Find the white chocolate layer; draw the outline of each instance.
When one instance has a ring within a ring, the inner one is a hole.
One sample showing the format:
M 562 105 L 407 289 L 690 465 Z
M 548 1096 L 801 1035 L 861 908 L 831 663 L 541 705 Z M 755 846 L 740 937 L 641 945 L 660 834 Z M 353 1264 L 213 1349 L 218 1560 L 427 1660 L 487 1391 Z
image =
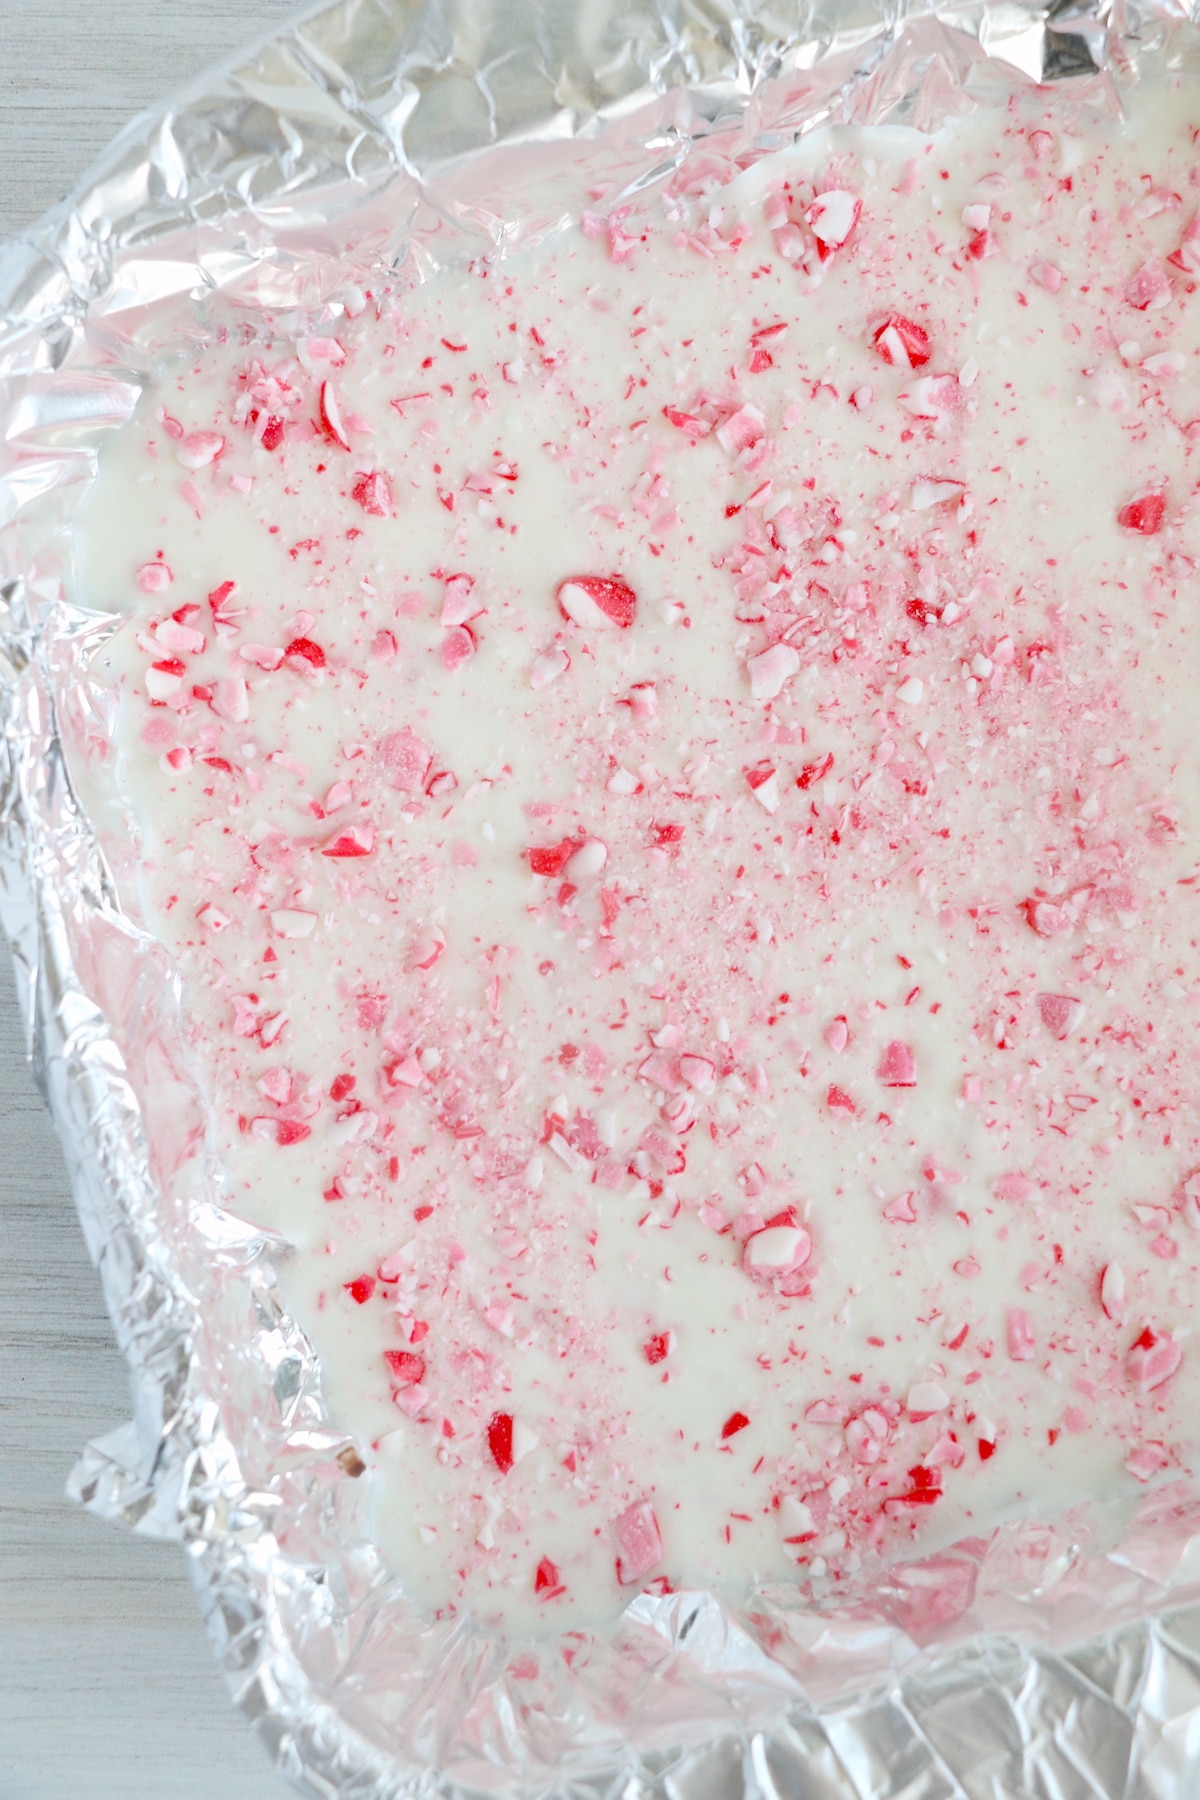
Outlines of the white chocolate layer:
M 422 1600 L 530 1630 L 605 1618 L 640 1584 L 852 1577 L 863 1565 L 1191 1466 L 1200 1366 L 1186 1343 L 1199 1257 L 1196 685 L 1197 173 L 1188 89 L 1143 95 L 1126 134 L 1017 107 L 929 141 L 886 130 L 819 138 L 735 177 L 704 156 L 642 213 L 592 218 L 536 254 L 442 278 L 302 334 L 231 335 L 167 378 L 109 450 L 79 533 L 80 592 L 130 617 L 102 661 L 122 695 L 116 781 L 141 834 L 139 908 L 178 960 L 230 1206 L 290 1239 L 283 1292 L 319 1350 L 331 1412 L 370 1459 L 380 1544 Z

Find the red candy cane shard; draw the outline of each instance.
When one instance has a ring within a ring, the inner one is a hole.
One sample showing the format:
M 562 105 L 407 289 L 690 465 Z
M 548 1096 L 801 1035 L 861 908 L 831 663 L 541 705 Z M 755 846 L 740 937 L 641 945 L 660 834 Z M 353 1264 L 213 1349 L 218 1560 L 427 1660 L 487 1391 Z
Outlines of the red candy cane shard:
M 565 1593 L 565 1587 L 561 1581 L 558 1568 L 549 1557 L 541 1557 L 535 1569 L 534 1587 L 535 1595 L 545 1601 Z
M 1117 514 L 1117 523 L 1122 529 L 1138 535 L 1155 536 L 1162 528 L 1165 511 L 1165 493 L 1153 492 L 1134 499 L 1122 507 Z
M 325 653 L 319 644 L 307 637 L 300 636 L 294 639 L 287 645 L 284 653 L 285 659 L 295 659 L 314 669 L 323 669 L 326 665 Z
M 514 1420 L 512 1414 L 497 1412 L 491 1415 L 486 1426 L 486 1434 L 488 1449 L 493 1462 L 501 1474 L 507 1474 L 514 1464 L 513 1443 Z
M 539 876 L 555 878 L 561 875 L 572 858 L 586 840 L 579 838 L 565 838 L 555 846 L 532 847 L 523 852 L 532 873 Z

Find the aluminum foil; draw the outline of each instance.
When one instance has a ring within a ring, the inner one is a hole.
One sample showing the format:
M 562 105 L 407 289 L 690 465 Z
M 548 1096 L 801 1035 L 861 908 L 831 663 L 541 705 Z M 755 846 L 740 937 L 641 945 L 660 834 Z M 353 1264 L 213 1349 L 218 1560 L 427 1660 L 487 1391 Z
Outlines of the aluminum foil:
M 902 121 L 925 129 L 1026 82 L 1058 83 L 1062 105 L 1118 110 L 1147 50 L 1180 62 L 1196 57 L 1199 0 L 978 0 L 940 6 L 921 0 L 339 0 L 127 128 L 66 206 L 0 253 L 0 917 L 11 940 L 33 1064 L 61 1135 L 86 1237 L 136 1386 L 136 1421 L 89 1446 L 70 1480 L 72 1494 L 93 1512 L 182 1544 L 231 1690 L 299 1791 L 314 1796 L 617 1794 L 633 1799 L 949 1800 L 950 1795 L 1184 1799 L 1200 1790 L 1200 1491 L 1177 1483 L 1126 1507 L 1013 1523 L 821 1607 L 779 1584 L 732 1608 L 709 1594 L 640 1595 L 605 1635 L 505 1645 L 463 1619 L 429 1623 L 389 1575 L 367 1533 L 362 1459 L 326 1417 L 314 1353 L 277 1298 L 270 1240 L 222 1212 L 196 1170 L 204 1123 L 181 1048 L 179 982 L 162 950 L 118 902 L 128 845 L 85 804 L 114 722 L 86 667 L 114 621 L 83 609 L 73 587 L 71 522 L 106 436 L 128 418 L 158 359 L 202 335 L 210 306 L 318 310 L 354 276 L 406 265 L 415 278 L 484 248 L 503 253 L 562 225 L 598 178 L 618 201 L 654 188 L 700 147 L 707 160 L 762 154 L 824 121 Z

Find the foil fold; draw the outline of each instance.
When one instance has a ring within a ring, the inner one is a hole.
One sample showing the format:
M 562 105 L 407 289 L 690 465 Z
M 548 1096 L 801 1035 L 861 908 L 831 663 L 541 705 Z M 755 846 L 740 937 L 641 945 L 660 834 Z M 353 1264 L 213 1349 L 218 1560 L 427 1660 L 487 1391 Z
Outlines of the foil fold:
M 1027 1796 L 1186 1800 L 1200 1779 L 1200 1492 L 1177 1482 L 1130 1508 L 1085 1508 L 1053 1523 L 1028 1519 L 888 1573 L 874 1590 L 817 1605 L 779 1583 L 733 1608 L 704 1592 L 638 1596 L 611 1631 L 571 1645 L 498 1643 L 464 1618 L 429 1622 L 408 1600 L 371 1543 L 362 1458 L 327 1418 L 313 1349 L 281 1306 L 273 1274 L 274 1242 L 224 1212 L 184 1044 L 178 981 L 164 953 L 118 896 L 131 893 L 129 840 L 89 797 L 113 720 L 87 662 L 117 622 L 82 608 L 74 591 L 71 521 L 106 437 L 127 420 L 159 361 L 203 337 L 213 306 L 320 314 L 355 276 L 406 268 L 417 279 L 479 251 L 510 253 L 576 216 L 586 184 L 603 179 L 613 203 L 652 192 L 699 146 L 719 162 L 769 152 L 822 122 L 896 122 L 927 129 L 1023 83 L 1056 83 L 1065 103 L 1116 115 L 1144 54 L 1194 59 L 1197 11 L 1174 0 L 912 0 L 522 0 L 338 0 L 129 125 L 66 204 L 0 253 L 0 920 L 10 938 L 32 1063 L 61 1136 L 83 1228 L 136 1388 L 135 1420 L 89 1445 L 70 1478 L 70 1494 L 97 1515 L 181 1544 L 229 1687 L 286 1776 L 311 1797 L 618 1795 L 624 1800 L 902 1800 Z

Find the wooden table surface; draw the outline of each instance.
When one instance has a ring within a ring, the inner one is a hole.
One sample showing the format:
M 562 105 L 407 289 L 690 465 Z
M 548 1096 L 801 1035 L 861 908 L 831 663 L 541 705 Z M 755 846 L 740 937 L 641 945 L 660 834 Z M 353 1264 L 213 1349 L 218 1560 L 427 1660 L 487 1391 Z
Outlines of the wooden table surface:
M 57 1145 L 24 1060 L 12 983 L 0 966 L 0 1800 L 254 1800 L 271 1800 L 290 1791 L 273 1771 L 249 1726 L 228 1701 L 177 1549 L 133 1537 L 74 1509 L 64 1498 L 64 1480 L 86 1440 L 129 1418 L 129 1390 L 71 1202 Z M 64 196 L 128 117 L 279 24 L 296 9 L 292 0 L 0 0 L 0 241 Z

